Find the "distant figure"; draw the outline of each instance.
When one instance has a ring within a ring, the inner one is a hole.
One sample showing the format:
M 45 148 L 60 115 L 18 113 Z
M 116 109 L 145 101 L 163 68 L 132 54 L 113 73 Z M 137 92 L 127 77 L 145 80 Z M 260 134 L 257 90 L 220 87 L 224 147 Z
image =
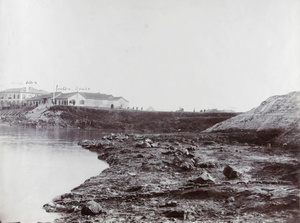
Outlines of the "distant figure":
M 136 107 L 136 110 L 138 110 L 138 107 Z

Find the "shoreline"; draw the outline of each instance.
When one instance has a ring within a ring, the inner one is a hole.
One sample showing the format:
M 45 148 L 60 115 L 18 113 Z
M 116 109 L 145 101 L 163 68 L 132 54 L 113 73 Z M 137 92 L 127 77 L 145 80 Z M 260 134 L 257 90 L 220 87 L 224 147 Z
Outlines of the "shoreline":
M 261 131 L 255 130 L 229 129 L 225 131 L 211 132 L 201 132 L 213 125 L 236 115 L 224 113 L 209 113 L 205 114 L 193 113 L 127 111 L 101 110 L 71 107 L 55 106 L 38 114 L 30 113 L 30 117 L 24 114 L 17 117 L 8 117 L 9 125 L 24 125 L 28 127 L 51 129 L 56 128 L 66 128 L 86 130 L 92 129 L 106 132 L 112 130 L 119 132 L 142 132 L 138 134 L 111 134 L 95 140 L 85 140 L 78 143 L 84 148 L 97 153 L 99 159 L 108 163 L 109 167 L 96 176 L 91 177 L 68 193 L 57 196 L 52 201 L 44 205 L 44 209 L 49 212 L 59 213 L 63 217 L 54 222 L 60 223 L 65 222 L 79 223 L 84 222 L 187 222 L 232 222 L 239 221 L 264 222 L 299 222 L 299 172 L 300 168 L 299 159 L 299 145 L 295 143 L 298 132 L 288 132 L 287 138 L 283 129 L 265 129 Z M 87 214 L 86 209 L 92 200 L 99 210 L 96 214 Z
M 111 134 L 99 140 L 88 141 L 86 140 L 79 143 L 83 148 L 98 153 L 98 158 L 107 162 L 109 167 L 96 176 L 88 179 L 69 193 L 56 197 L 52 204 L 44 204 L 44 209 L 50 212 L 57 212 L 64 215 L 55 222 L 82 222 L 87 221 L 98 222 L 166 222 L 174 220 L 178 222 L 189 222 L 234 221 L 238 218 L 244 221 L 250 220 L 255 222 L 274 221 L 284 221 L 296 219 L 299 214 L 299 198 L 298 194 L 299 186 L 297 182 L 299 162 L 292 154 L 285 156 L 285 161 L 277 162 L 284 152 L 278 148 L 269 148 L 256 145 L 247 145 L 239 143 L 228 144 L 222 135 L 216 134 L 172 133 L 174 134 L 128 134 Z M 97 202 L 101 207 L 101 213 L 96 215 L 82 215 L 82 208 L 90 200 Z M 231 167 L 233 172 L 236 172 L 236 178 L 229 178 L 223 174 L 227 166 Z M 280 174 L 267 172 L 275 168 L 281 170 Z M 265 161 L 261 161 L 261 157 L 266 157 Z

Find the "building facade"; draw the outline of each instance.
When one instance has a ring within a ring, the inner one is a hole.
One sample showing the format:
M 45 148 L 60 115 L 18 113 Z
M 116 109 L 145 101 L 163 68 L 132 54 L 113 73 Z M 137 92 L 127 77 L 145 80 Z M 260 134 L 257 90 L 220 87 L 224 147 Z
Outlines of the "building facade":
M 58 92 L 54 92 L 56 93 L 51 93 L 27 99 L 27 106 L 37 106 L 41 104 L 58 105 L 73 106 L 88 107 L 105 108 L 109 108 L 114 109 L 112 108 L 120 109 L 129 108 L 129 102 L 122 97 L 115 97 L 111 95 L 96 93 L 76 92 L 66 93 Z
M 18 107 L 26 105 L 27 99 L 31 98 L 36 97 L 47 94 L 48 92 L 42 90 L 38 90 L 34 88 L 30 87 L 25 87 L 21 88 L 13 88 L 5 90 L 0 92 L 0 108 Z

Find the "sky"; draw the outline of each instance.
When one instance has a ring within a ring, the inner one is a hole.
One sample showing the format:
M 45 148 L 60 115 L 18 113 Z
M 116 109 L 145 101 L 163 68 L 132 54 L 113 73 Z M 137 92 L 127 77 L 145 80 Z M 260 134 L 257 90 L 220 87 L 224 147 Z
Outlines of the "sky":
M 183 108 L 188 111 L 207 109 L 229 109 L 237 111 L 247 111 L 257 106 L 269 97 L 300 90 L 300 1 L 296 0 L 151 0 L 0 0 L 0 90 L 25 86 L 27 81 L 38 82 L 30 86 L 51 92 L 55 90 L 55 86 L 64 87 L 73 90 L 77 88 L 87 88 L 89 92 L 97 92 L 121 96 L 128 100 L 131 107 L 152 107 L 156 110 L 173 111 Z

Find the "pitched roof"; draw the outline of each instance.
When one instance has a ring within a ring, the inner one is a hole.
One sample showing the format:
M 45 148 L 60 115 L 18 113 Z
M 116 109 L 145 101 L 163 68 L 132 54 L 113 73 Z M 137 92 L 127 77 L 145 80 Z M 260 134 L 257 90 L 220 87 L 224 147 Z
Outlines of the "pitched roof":
M 116 100 L 122 99 L 128 102 L 128 100 L 127 100 L 122 97 L 114 97 L 114 99 L 112 100 L 118 101 Z
M 22 87 L 24 88 L 11 88 L 0 92 L 1 93 L 25 93 L 40 94 L 47 94 L 49 93 L 43 90 L 39 90 L 31 87 L 28 88 L 28 92 L 26 92 L 26 87 Z
M 72 92 L 70 93 L 63 93 L 57 96 L 56 99 L 66 99 L 73 96 L 79 92 Z
M 80 93 L 78 94 L 81 94 L 84 98 L 88 99 L 103 100 L 114 100 L 114 97 L 111 95 L 96 93 L 78 92 Z
M 59 95 L 63 93 L 60 92 L 54 92 L 46 94 L 45 94 L 38 96 L 27 99 L 28 100 L 38 100 L 47 98 L 47 99 L 55 97 L 53 98 L 55 98 Z

